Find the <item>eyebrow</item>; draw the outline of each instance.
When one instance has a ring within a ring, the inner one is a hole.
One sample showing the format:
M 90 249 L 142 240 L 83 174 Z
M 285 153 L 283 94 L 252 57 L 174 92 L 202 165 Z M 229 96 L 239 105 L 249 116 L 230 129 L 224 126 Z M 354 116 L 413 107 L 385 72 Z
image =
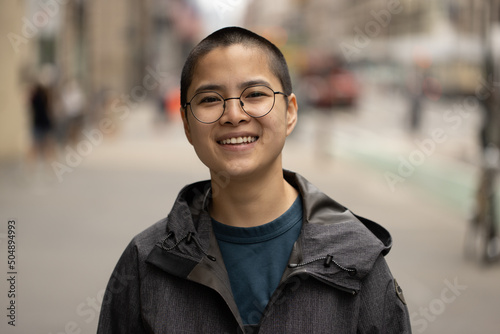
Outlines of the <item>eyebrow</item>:
M 238 88 L 243 89 L 250 86 L 258 85 L 262 85 L 271 86 L 271 84 L 265 80 L 261 79 L 257 79 L 255 80 L 250 80 L 242 83 L 238 85 Z
M 249 80 L 238 84 L 238 88 L 242 90 L 250 86 L 258 85 L 262 85 L 271 86 L 269 82 L 263 79 L 256 79 L 254 80 Z M 196 94 L 203 91 L 218 91 L 222 90 L 226 88 L 227 87 L 223 85 L 213 84 L 206 84 L 197 88 L 194 92 L 194 94 Z
M 207 84 L 199 87 L 194 91 L 194 94 L 196 94 L 203 91 L 214 91 L 221 90 L 225 87 L 222 85 L 211 84 Z

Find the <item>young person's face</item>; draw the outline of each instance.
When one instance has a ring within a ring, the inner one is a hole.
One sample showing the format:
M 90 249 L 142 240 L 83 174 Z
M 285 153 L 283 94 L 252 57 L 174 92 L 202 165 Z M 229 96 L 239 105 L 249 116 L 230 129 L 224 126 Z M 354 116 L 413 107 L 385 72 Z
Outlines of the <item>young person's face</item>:
M 280 94 L 276 94 L 274 107 L 266 116 L 259 118 L 254 118 L 246 114 L 241 108 L 237 99 L 226 100 L 225 112 L 219 120 L 210 124 L 204 124 L 195 119 L 188 106 L 187 114 L 182 113 L 186 136 L 194 148 L 199 158 L 210 170 L 211 174 L 223 172 L 235 177 L 241 177 L 255 175 L 268 172 L 281 172 L 282 167 L 281 154 L 286 138 L 292 131 L 296 123 L 297 117 L 297 102 L 293 94 L 287 98 Z M 282 91 L 280 80 L 269 70 L 268 59 L 264 51 L 256 47 L 248 47 L 238 44 L 227 47 L 219 47 L 213 50 L 199 60 L 196 66 L 192 82 L 187 91 L 188 102 L 197 92 L 209 90 L 218 92 L 223 98 L 238 97 L 246 87 L 256 84 L 263 84 L 275 91 Z M 222 143 L 225 139 L 251 137 L 253 142 L 234 144 Z M 288 106 L 285 99 L 289 100 Z

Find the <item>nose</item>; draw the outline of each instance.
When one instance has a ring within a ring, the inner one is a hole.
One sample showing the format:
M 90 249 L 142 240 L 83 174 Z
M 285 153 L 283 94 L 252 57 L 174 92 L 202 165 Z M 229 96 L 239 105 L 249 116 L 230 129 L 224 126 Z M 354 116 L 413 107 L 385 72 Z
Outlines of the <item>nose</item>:
M 219 121 L 223 124 L 229 124 L 236 125 L 242 122 L 249 121 L 250 117 L 243 109 L 244 103 L 238 98 L 229 98 L 225 100 L 225 110 L 223 115 Z M 237 100 L 235 101 L 229 101 L 231 100 Z

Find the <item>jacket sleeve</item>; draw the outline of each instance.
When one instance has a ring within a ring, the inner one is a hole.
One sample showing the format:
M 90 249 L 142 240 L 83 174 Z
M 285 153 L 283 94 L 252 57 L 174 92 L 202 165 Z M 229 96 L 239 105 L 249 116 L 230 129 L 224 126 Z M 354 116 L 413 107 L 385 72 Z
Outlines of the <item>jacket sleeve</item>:
M 132 333 L 137 334 L 146 333 L 141 320 L 140 285 L 139 268 L 137 250 L 132 241 L 127 247 L 120 258 L 111 276 L 106 289 L 102 303 L 97 332 L 99 334 L 105 334 Z
M 393 334 L 411 333 L 411 328 L 409 314 L 403 294 L 402 290 L 392 276 L 384 257 L 381 254 L 375 263 L 371 272 L 364 278 L 360 296 L 361 301 L 358 328 L 357 333 L 367 333 L 374 334 L 376 333 Z

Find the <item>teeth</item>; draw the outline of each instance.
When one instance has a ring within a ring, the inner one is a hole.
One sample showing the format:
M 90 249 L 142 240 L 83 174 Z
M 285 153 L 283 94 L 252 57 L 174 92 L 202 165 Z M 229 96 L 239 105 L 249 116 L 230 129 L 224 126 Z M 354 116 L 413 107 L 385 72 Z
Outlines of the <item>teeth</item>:
M 256 141 L 258 137 L 254 137 L 248 136 L 246 137 L 235 137 L 222 140 L 222 141 L 219 142 L 224 145 L 229 144 L 234 144 L 251 143 Z

